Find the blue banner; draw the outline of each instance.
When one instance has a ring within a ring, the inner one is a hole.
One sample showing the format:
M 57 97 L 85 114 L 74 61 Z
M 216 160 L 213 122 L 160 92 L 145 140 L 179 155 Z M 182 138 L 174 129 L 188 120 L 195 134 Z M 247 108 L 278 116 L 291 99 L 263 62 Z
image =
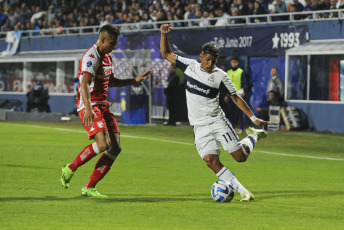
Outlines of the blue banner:
M 224 30 L 210 30 L 196 31 L 192 30 L 188 31 L 172 31 L 169 35 L 172 50 L 176 53 L 182 56 L 199 55 L 202 45 L 205 43 L 213 41 L 217 44 L 221 51 L 220 56 L 228 56 L 232 55 L 243 56 L 279 56 L 284 55 L 284 50 L 296 47 L 306 42 L 308 38 L 308 25 L 301 25 L 299 26 L 277 26 L 245 28 L 246 29 L 238 28 L 232 28 Z

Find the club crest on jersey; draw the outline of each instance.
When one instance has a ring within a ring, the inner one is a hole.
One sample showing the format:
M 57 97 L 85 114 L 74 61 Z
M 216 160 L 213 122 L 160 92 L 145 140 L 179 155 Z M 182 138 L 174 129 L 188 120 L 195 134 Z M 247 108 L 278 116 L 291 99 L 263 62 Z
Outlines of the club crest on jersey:
M 209 76 L 208 81 L 213 82 L 214 82 L 214 78 L 215 76 L 213 74 Z
M 92 66 L 92 62 L 90 61 L 89 61 L 86 63 L 87 67 L 91 67 Z
M 103 128 L 104 126 L 103 122 L 102 121 L 98 121 L 97 124 L 99 128 Z

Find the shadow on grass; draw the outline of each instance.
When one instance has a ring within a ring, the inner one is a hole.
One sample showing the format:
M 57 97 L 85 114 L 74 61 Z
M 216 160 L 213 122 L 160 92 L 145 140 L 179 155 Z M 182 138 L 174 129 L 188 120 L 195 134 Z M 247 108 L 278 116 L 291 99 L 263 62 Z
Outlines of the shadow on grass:
M 267 199 L 272 199 L 278 197 L 327 197 L 337 195 L 344 196 L 344 191 L 332 191 L 312 190 L 308 190 L 304 191 L 300 190 L 288 191 L 284 191 L 280 190 L 282 191 L 265 191 L 255 192 L 254 194 L 256 198 L 260 200 Z
M 207 197 L 194 197 L 200 195 L 198 194 L 193 197 L 191 194 L 186 195 L 182 195 L 160 196 L 160 197 L 138 194 L 132 194 L 131 196 L 114 194 L 109 196 L 106 198 L 97 198 L 81 196 L 71 197 L 58 197 L 54 196 L 36 197 L 0 197 L 0 203 L 5 202 L 29 201 L 63 201 L 82 200 L 84 199 L 95 200 L 98 202 L 123 202 L 144 203 L 168 202 L 173 201 L 213 201 Z
M 147 203 L 170 202 L 174 202 L 185 201 L 183 202 L 193 201 L 212 202 L 210 195 L 206 197 L 204 193 L 200 194 L 191 194 L 169 195 L 155 196 L 151 194 L 108 194 L 108 198 L 97 198 L 81 196 L 69 197 L 46 196 L 44 197 L 0 197 L 0 203 L 5 202 L 30 201 L 63 201 L 82 200 L 86 199 L 105 203 L 113 202 L 134 203 Z M 327 197 L 339 195 L 340 196 L 344 196 L 344 191 L 329 191 L 309 190 L 304 191 L 265 191 L 255 192 L 254 194 L 257 201 L 261 201 L 274 198 L 281 197 L 306 197 L 310 198 L 315 197 Z M 240 195 L 236 193 L 235 197 L 240 197 Z
M 4 167 L 17 168 L 23 168 L 38 169 L 49 169 L 51 168 L 42 167 L 31 165 L 24 165 L 8 164 L 0 164 L 0 167 Z

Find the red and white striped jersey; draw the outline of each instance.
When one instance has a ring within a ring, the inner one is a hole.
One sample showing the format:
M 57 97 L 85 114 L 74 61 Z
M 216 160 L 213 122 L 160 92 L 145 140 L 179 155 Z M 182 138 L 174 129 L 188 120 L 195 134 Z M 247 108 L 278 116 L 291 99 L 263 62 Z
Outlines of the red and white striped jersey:
M 99 54 L 96 45 L 91 46 L 84 54 L 80 61 L 79 68 L 78 77 L 81 84 L 82 79 L 84 73 L 88 73 L 92 75 L 92 82 L 89 87 L 90 88 L 91 104 L 93 105 L 99 102 L 103 102 L 107 103 L 107 98 L 109 78 L 114 72 L 112 62 L 112 58 L 110 54 L 107 54 L 102 57 Z M 77 100 L 77 110 L 79 111 L 85 108 L 84 102 L 82 96 L 82 90 L 79 83 L 78 89 Z

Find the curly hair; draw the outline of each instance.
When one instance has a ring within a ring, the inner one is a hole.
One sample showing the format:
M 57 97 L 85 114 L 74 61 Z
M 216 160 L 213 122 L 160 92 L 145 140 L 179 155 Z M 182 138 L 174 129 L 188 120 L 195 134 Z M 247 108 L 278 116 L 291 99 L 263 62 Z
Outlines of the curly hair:
M 215 58 L 219 57 L 220 51 L 216 44 L 213 42 L 208 42 L 210 43 L 205 43 L 202 47 L 202 53 L 205 54 L 210 54 L 214 56 Z

